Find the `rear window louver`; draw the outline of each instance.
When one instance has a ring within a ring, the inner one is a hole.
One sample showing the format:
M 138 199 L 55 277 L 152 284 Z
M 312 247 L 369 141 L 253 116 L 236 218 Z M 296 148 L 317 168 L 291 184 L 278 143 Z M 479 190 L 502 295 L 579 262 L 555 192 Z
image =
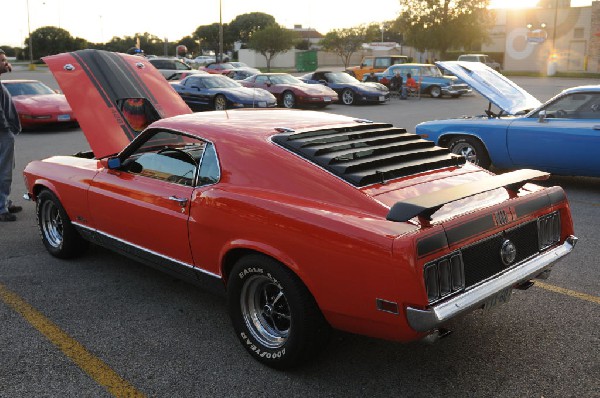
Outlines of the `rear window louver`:
M 360 187 L 376 183 L 380 183 L 397 178 L 447 167 L 459 166 L 465 163 L 464 157 L 450 153 L 448 149 L 436 146 L 433 142 L 422 139 L 416 134 L 408 133 L 405 129 L 393 127 L 389 124 L 371 124 L 296 133 L 286 132 L 273 136 L 273 141 L 277 144 L 320 166 L 355 186 Z

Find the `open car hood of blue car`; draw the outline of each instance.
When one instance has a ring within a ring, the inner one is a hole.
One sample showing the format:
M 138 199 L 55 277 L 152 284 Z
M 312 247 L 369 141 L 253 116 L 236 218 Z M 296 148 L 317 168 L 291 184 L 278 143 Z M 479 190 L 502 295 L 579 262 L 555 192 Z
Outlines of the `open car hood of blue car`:
M 481 62 L 441 61 L 435 63 L 439 66 L 451 72 L 507 114 L 514 115 L 520 112 L 525 112 L 539 107 L 542 103 L 526 91 L 504 76 Z

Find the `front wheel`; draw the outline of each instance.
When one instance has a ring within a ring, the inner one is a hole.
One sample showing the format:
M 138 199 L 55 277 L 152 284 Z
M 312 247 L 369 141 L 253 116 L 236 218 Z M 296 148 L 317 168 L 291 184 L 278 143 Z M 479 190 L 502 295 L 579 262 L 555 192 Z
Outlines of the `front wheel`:
M 286 108 L 290 109 L 295 107 L 296 103 L 295 96 L 292 92 L 288 91 L 287 91 L 283 93 L 282 98 L 282 104 L 284 108 Z
M 342 96 L 341 96 L 343 104 L 347 105 L 351 105 L 355 103 L 355 95 L 353 91 L 351 89 L 347 88 L 342 92 Z
M 227 103 L 226 98 L 222 95 L 217 95 L 214 100 L 214 109 L 217 110 L 225 110 L 227 107 Z
M 58 198 L 50 190 L 42 190 L 37 198 L 37 220 L 43 243 L 49 253 L 58 258 L 72 258 L 82 253 L 87 248 L 88 244 L 79 234 L 74 228 Z
M 491 161 L 488 153 L 481 141 L 472 137 L 464 136 L 462 137 L 456 137 L 449 141 L 448 147 L 452 153 L 463 155 L 466 159 L 466 160 L 483 168 L 489 169 Z
M 438 86 L 433 86 L 429 88 L 429 93 L 432 98 L 440 98 L 442 95 L 441 88 Z
M 242 344 L 253 358 L 266 365 L 278 369 L 287 369 L 298 365 L 314 357 L 323 347 L 329 337 L 329 327 L 309 291 L 299 279 L 284 265 L 269 257 L 258 254 L 244 256 L 237 262 L 232 270 L 227 288 L 229 313 L 236 333 Z

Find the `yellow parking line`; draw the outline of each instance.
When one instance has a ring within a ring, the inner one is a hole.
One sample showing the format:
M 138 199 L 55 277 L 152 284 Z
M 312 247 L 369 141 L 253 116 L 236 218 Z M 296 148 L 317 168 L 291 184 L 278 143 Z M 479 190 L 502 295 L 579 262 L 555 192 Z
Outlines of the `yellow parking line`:
M 544 283 L 539 281 L 535 281 L 535 286 L 551 291 L 584 300 L 589 301 L 596 304 L 600 304 L 600 297 L 590 295 L 552 285 Z
M 30 324 L 47 338 L 80 368 L 95 380 L 100 385 L 105 388 L 115 397 L 144 397 L 144 395 L 110 368 L 109 366 L 86 350 L 84 346 L 69 336 L 47 318 L 30 305 L 16 294 L 8 290 L 4 285 L 0 283 L 0 299 L 22 315 Z

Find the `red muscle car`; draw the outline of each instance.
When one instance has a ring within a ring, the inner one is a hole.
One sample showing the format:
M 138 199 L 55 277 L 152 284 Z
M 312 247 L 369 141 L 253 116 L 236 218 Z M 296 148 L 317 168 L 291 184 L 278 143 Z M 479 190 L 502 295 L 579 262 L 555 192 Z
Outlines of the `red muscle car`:
M 320 112 L 292 110 L 237 110 L 193 114 L 157 70 L 138 57 L 93 50 L 84 50 L 44 58 L 72 105 L 93 151 L 71 156 L 58 156 L 29 163 L 24 172 L 29 197 L 35 200 L 43 243 L 53 256 L 70 257 L 81 254 L 87 242 L 103 245 L 188 280 L 226 293 L 233 327 L 244 348 L 257 360 L 275 368 L 288 368 L 314 357 L 326 342 L 330 328 L 396 341 L 409 341 L 443 333 L 445 322 L 463 313 L 504 302 L 513 288 L 527 288 L 535 277 L 546 277 L 552 264 L 572 251 L 576 242 L 569 205 L 561 187 L 545 188 L 530 182 L 548 175 L 531 169 L 496 175 L 469 163 L 464 158 L 395 126 Z

